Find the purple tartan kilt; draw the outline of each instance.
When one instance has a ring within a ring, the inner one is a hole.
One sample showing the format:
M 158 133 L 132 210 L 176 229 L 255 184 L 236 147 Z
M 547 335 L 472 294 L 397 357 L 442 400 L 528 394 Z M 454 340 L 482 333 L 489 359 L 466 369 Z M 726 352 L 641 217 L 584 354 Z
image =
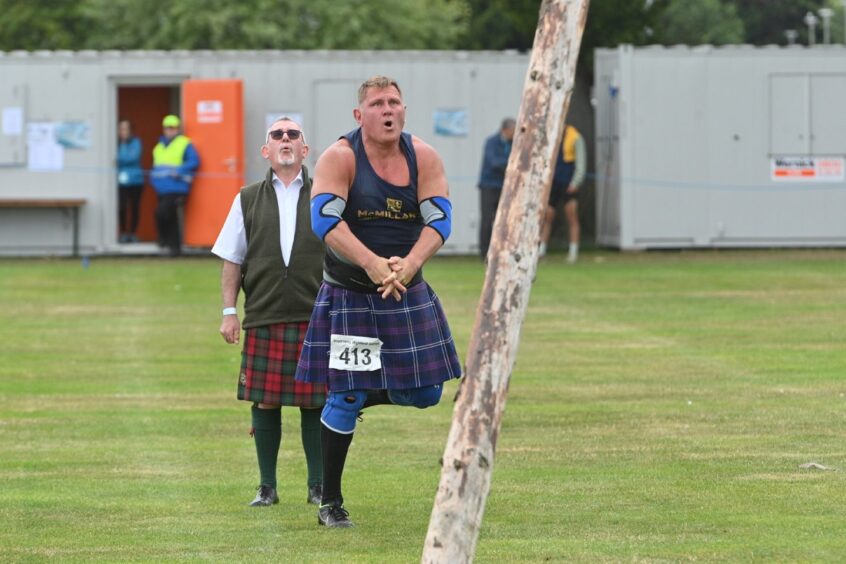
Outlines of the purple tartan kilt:
M 447 380 L 460 377 L 461 371 L 452 336 L 439 300 L 429 285 L 423 281 L 408 289 L 399 303 L 390 297 L 384 301 L 380 295 L 355 292 L 323 283 L 317 296 L 296 372 L 296 380 L 306 382 L 327 383 L 329 391 L 340 391 L 354 389 L 406 389 L 438 384 Z M 331 334 L 377 337 L 382 341 L 381 354 L 382 369 L 373 371 L 350 371 L 329 369 L 329 347 Z

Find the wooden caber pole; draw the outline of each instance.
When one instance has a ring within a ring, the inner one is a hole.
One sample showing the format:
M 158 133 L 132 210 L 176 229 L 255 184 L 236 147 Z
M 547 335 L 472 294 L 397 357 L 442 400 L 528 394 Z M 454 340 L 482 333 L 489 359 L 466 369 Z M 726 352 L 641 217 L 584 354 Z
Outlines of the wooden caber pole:
M 510 157 L 487 260 L 488 267 L 467 356 L 465 377 L 457 398 L 452 424 L 442 461 L 442 472 L 422 556 L 423 563 L 463 563 L 472 561 L 490 486 L 496 442 L 505 405 L 510 375 L 515 362 L 521 329 L 537 264 L 540 226 L 564 129 L 564 122 L 575 81 L 575 70 L 590 0 L 543 0 Z

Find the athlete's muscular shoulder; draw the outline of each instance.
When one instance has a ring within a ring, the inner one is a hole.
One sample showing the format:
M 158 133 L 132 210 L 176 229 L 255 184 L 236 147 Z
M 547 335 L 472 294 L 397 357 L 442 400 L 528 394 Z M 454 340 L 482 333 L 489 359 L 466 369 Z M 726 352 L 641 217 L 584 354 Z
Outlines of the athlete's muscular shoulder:
M 421 200 L 435 196 L 448 196 L 448 186 L 446 178 L 444 166 L 441 158 L 434 148 L 416 136 L 412 136 L 412 141 L 416 156 L 418 165 L 418 199 Z
M 355 174 L 355 156 L 352 148 L 346 140 L 342 139 L 337 141 L 325 150 L 318 160 L 315 169 L 311 195 L 313 196 L 323 193 L 331 193 L 346 199 Z
M 428 162 L 435 160 L 440 161 L 440 157 L 433 147 L 417 136 L 412 135 L 412 143 L 417 159 L 419 163 Z

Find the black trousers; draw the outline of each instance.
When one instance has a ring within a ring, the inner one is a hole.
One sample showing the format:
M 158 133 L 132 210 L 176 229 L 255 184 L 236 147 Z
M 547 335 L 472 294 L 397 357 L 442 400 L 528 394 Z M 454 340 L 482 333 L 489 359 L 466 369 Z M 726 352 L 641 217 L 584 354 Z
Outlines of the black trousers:
M 480 191 L 480 201 L 481 219 L 479 227 L 479 249 L 481 258 L 485 259 L 487 255 L 490 243 L 493 225 L 501 195 L 501 189 L 482 188 Z
M 181 228 L 180 223 L 181 209 L 184 204 L 186 196 L 181 194 L 166 194 L 158 196 L 158 202 L 156 210 L 156 218 L 159 242 L 161 246 L 166 247 L 175 255 L 181 253 Z
M 118 190 L 119 192 L 119 225 L 121 234 L 135 234 L 139 221 L 140 202 L 144 185 L 136 185 L 132 186 L 120 186 Z

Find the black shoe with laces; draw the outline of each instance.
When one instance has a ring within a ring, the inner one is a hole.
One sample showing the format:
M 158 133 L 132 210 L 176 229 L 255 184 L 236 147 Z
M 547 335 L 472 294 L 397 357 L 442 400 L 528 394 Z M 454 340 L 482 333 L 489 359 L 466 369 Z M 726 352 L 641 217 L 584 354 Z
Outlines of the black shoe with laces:
M 347 528 L 355 526 L 349 519 L 349 512 L 339 504 L 319 506 L 318 515 L 318 523 L 329 528 Z
M 307 503 L 310 504 L 320 505 L 322 498 L 322 484 L 316 484 L 318 485 L 310 486 L 308 488 Z
M 276 489 L 269 486 L 262 485 L 258 487 L 256 497 L 248 506 L 255 507 L 270 506 L 279 502 L 279 500 Z

